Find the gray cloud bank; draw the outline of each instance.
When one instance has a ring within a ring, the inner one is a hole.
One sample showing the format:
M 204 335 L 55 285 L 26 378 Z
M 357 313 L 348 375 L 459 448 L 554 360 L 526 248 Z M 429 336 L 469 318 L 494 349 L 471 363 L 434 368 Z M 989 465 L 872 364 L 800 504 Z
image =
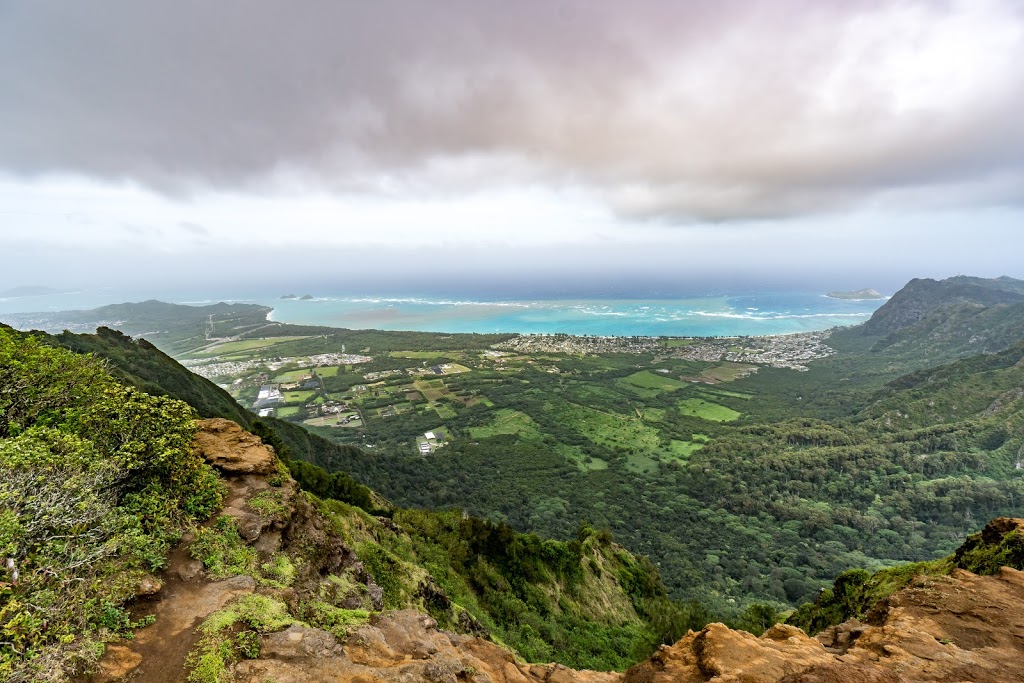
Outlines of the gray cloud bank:
M 1017 205 L 1024 197 L 1024 12 L 1018 2 L 816 2 L 811 0 L 672 2 L 662 0 L 533 2 L 384 0 L 377 2 L 326 0 L 179 0 L 175 2 L 13 0 L 0 4 L 0 169 L 23 175 L 65 171 L 114 180 L 131 180 L 172 194 L 206 188 L 254 190 L 284 186 L 428 196 L 505 185 L 541 184 L 585 189 L 623 216 L 675 220 L 728 220 L 798 215 L 868 203 Z M 200 235 L 203 227 L 182 224 L 182 228 Z

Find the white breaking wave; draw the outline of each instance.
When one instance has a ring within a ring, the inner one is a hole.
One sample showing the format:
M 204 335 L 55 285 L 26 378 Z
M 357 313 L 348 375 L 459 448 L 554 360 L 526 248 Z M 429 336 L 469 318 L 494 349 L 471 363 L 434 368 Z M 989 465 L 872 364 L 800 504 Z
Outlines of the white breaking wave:
M 792 319 L 815 318 L 865 318 L 870 317 L 871 313 L 824 313 L 802 314 L 786 313 L 766 312 L 758 314 L 723 312 L 695 311 L 687 311 L 689 315 L 708 317 L 753 320 L 769 320 Z

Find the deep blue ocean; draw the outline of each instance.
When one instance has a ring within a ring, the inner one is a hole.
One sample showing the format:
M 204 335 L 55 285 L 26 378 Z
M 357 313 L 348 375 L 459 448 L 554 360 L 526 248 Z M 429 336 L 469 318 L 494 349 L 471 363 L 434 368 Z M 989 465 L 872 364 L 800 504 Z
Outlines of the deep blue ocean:
M 466 298 L 447 296 L 384 296 L 315 294 L 312 300 L 281 299 L 279 295 L 264 295 L 236 291 L 227 296 L 196 296 L 195 292 L 153 296 L 162 300 L 197 305 L 221 301 L 257 303 L 273 307 L 272 321 L 360 329 L 410 330 L 440 332 L 480 332 L 559 333 L 618 336 L 729 336 L 783 334 L 857 324 L 866 320 L 885 300 L 841 300 L 829 298 L 821 292 L 773 292 L 692 296 L 684 298 L 606 298 L 552 299 Z M 0 321 L 5 313 L 82 309 L 150 297 L 131 297 L 111 290 L 0 299 Z

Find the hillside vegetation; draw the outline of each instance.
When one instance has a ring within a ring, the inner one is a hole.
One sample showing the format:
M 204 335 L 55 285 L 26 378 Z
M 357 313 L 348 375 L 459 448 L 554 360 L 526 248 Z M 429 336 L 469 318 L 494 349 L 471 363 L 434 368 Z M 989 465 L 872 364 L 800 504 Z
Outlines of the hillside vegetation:
M 46 344 L 42 339 L 0 327 L 0 462 L 6 475 L 0 486 L 0 553 L 12 560 L 0 579 L 0 672 L 10 681 L 61 680 L 65 673 L 88 668 L 103 651 L 102 644 L 149 622 L 131 617 L 128 606 L 152 573 L 165 567 L 168 550 L 191 528 L 195 537 L 192 546 L 214 577 L 253 572 L 266 585 L 290 585 L 296 569 L 333 550 L 320 544 L 282 556 L 258 558 L 246 550 L 230 518 L 203 523 L 220 507 L 225 486 L 192 447 L 196 411 L 183 401 L 149 395 L 118 381 L 97 357 L 80 355 Z M 351 547 L 381 591 L 379 609 L 418 608 L 430 613 L 446 628 L 490 635 L 532 661 L 555 661 L 586 668 L 621 669 L 647 655 L 657 645 L 705 622 L 703 611 L 671 603 L 655 567 L 611 542 L 610 535 L 583 527 L 572 542 L 553 541 L 459 513 L 397 509 L 342 473 L 330 473 L 292 455 L 320 445 L 314 436 L 289 444 L 268 422 L 253 425 L 280 454 L 336 537 Z M 106 331 L 97 337 L 77 340 L 77 348 L 105 346 L 108 356 L 125 364 L 117 374 L 134 385 L 156 383 L 152 374 L 176 378 L 175 363 L 150 347 Z M 328 627 L 337 613 L 307 605 L 292 617 Z M 251 506 L 274 519 L 286 511 L 273 492 Z M 217 401 L 194 394 L 195 385 L 171 382 L 169 387 L 216 411 Z M 141 376 L 125 373 L 130 364 Z
M 164 566 L 165 556 L 185 528 L 208 517 L 221 504 L 221 488 L 212 469 L 191 451 L 194 412 L 186 403 L 149 395 L 116 382 L 97 360 L 50 347 L 0 327 L 0 521 L 0 555 L 7 562 L 0 574 L 0 679 L 12 682 L 62 679 L 62 672 L 89 665 L 102 653 L 102 641 L 129 633 L 136 626 L 123 606 L 147 575 Z
M 219 378 L 233 395 L 192 374 L 148 344 L 102 328 L 96 335 L 61 335 L 53 342 L 104 356 L 121 379 L 152 392 L 169 392 L 193 405 L 202 416 L 227 416 L 287 445 L 296 477 L 303 461 L 330 472 L 306 475 L 310 489 L 373 509 L 381 503 L 359 485 L 369 486 L 400 506 L 460 510 L 545 537 L 571 541 L 583 525 L 610 529 L 630 551 L 651 557 L 675 599 L 703 601 L 717 616 L 739 618 L 748 605 L 768 602 L 779 611 L 812 598 L 838 573 L 853 566 L 876 570 L 895 563 L 939 558 L 991 516 L 1020 514 L 1022 492 L 1019 343 L 1024 327 L 1024 311 L 1018 308 L 1024 282 L 1008 279 L 953 278 L 946 281 L 915 280 L 887 301 L 868 325 L 834 331 L 826 342 L 838 352 L 810 363 L 806 372 L 732 362 L 700 361 L 682 355 L 703 344 L 699 339 L 626 353 L 507 352 L 496 358 L 489 346 L 509 340 L 509 335 L 456 335 L 301 328 L 279 324 L 239 335 L 250 342 L 274 346 L 230 353 L 233 362 L 252 362 L 249 374 Z M 231 399 L 249 403 L 262 383 L 310 377 L 316 389 L 287 392 L 286 420 L 254 417 Z M 337 353 L 343 348 L 373 356 L 370 362 L 315 368 L 302 365 L 309 353 Z M 328 427 L 328 417 L 302 421 L 328 402 L 347 403 L 358 427 Z M 445 435 L 445 445 L 423 458 L 414 439 L 434 430 Z M 758 346 L 756 339 L 722 342 L 732 352 Z M 179 307 L 194 326 L 201 324 L 191 307 Z M 143 303 L 143 320 L 154 313 Z

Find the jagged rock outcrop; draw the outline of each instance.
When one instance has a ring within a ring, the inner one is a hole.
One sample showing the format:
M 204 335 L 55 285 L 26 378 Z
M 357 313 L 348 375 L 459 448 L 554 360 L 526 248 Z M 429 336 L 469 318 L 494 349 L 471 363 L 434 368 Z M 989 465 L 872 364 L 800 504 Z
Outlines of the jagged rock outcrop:
M 855 619 L 825 630 L 813 639 L 791 626 L 775 625 L 759 639 L 713 623 L 698 633 L 691 633 L 628 671 L 624 683 L 895 683 L 960 681 L 978 683 L 1007 683 L 1024 680 L 1024 572 L 1004 566 L 994 575 L 982 576 L 957 568 L 949 576 L 921 576 L 874 607 L 862 622 Z M 954 562 L 965 561 L 969 552 L 1003 543 L 1009 533 L 1024 534 L 1024 520 L 1000 518 L 967 541 L 954 557 Z
M 971 681 L 975 683 L 1002 683 L 1024 679 L 1024 573 L 1004 566 L 996 576 L 981 576 L 959 569 L 944 577 L 921 577 L 877 606 L 867 617 L 867 623 L 848 622 L 820 633 L 818 639 L 837 655 L 834 661 L 808 669 L 799 676 L 786 679 L 787 683 L 823 683 L 827 681 Z
M 355 681 L 362 683 L 396 683 L 408 681 L 428 681 L 432 683 L 454 683 L 472 681 L 479 683 L 616 683 L 622 679 L 620 674 L 573 670 L 557 665 L 531 665 L 517 661 L 511 653 L 488 641 L 438 630 L 433 619 L 412 609 L 375 615 L 370 622 L 354 631 L 342 646 L 332 635 L 320 630 L 297 626 L 262 638 L 261 658 L 240 662 L 235 671 L 239 683 L 261 683 L 269 679 L 281 683 L 337 683 Z
M 648 660 L 631 668 L 625 676 L 625 683 L 702 683 L 706 681 L 738 681 L 749 682 L 774 681 L 816 665 L 830 662 L 833 658 L 818 641 L 808 636 L 798 628 L 781 624 L 774 625 L 760 639 L 746 632 L 733 630 L 719 623 L 709 625 L 697 633 L 692 632 L 670 647 L 664 646 Z
M 216 468 L 228 474 L 272 474 L 276 469 L 276 459 L 272 448 L 263 444 L 260 438 L 242 429 L 237 423 L 221 418 L 212 418 L 198 421 L 200 429 L 196 436 L 195 445 L 205 459 Z

